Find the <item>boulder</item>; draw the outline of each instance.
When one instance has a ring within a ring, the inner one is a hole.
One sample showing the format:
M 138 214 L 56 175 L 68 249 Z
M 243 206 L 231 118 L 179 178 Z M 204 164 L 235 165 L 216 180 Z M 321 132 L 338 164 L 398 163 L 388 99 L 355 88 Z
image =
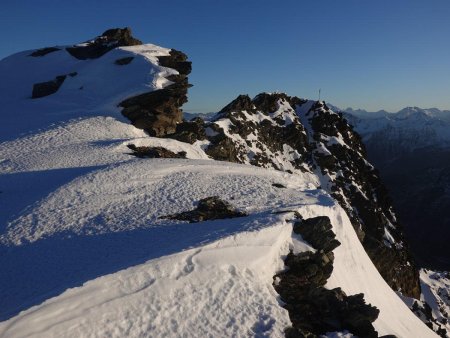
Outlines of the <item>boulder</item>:
M 73 77 L 77 75 L 77 72 L 73 72 L 71 73 L 66 75 L 62 75 L 58 76 L 53 80 L 45 82 L 39 83 L 33 85 L 32 96 L 33 99 L 48 96 L 57 92 L 65 80 L 67 76 Z
M 213 196 L 202 199 L 198 203 L 197 208 L 191 211 L 184 212 L 177 214 L 169 215 L 161 217 L 163 219 L 167 219 L 187 221 L 191 223 L 199 222 L 208 220 L 223 219 L 241 217 L 247 216 L 247 214 L 236 209 L 229 203 L 220 199 L 218 196 Z
M 294 233 L 300 234 L 305 241 L 312 245 L 315 249 L 320 250 L 325 253 L 328 253 L 332 251 L 340 245 L 339 241 L 335 239 L 335 235 L 332 230 L 332 226 L 329 218 L 325 216 L 320 216 L 318 217 L 310 218 L 306 220 L 300 220 L 295 222 L 293 228 Z
M 183 151 L 176 153 L 162 147 L 154 147 L 140 146 L 138 147 L 133 144 L 128 144 L 127 146 L 132 152 L 131 154 L 137 157 L 142 158 L 186 158 L 186 152 Z

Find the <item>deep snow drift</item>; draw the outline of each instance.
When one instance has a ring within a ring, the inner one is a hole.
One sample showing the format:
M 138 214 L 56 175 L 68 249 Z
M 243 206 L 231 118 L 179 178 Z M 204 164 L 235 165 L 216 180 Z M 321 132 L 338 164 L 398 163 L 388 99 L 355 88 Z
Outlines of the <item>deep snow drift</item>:
M 81 61 L 73 58 L 63 50 L 38 58 L 29 57 L 30 51 L 14 55 L 0 62 L 0 104 L 5 108 L 0 126 L 0 205 L 2 212 L 0 216 L 0 321 L 0 337 L 123 336 L 260 336 L 282 337 L 290 319 L 272 286 L 274 274 L 284 267 L 283 260 L 290 248 L 297 252 L 310 249 L 308 245 L 292 235 L 293 212 L 297 211 L 304 217 L 329 216 L 338 239 L 342 244 L 335 252 L 334 271 L 327 287 L 340 287 L 349 294 L 364 292 L 367 301 L 380 309 L 381 313 L 374 325 L 380 334 L 394 334 L 400 337 L 435 337 L 434 333 L 415 317 L 384 281 L 364 251 L 344 210 L 323 190 L 317 188 L 321 181 L 315 174 L 298 172 L 294 174 L 268 169 L 209 160 L 200 142 L 191 145 L 173 140 L 152 138 L 129 124 L 121 117 L 116 106 L 123 98 L 164 87 L 170 83 L 165 76 L 176 74 L 175 70 L 159 66 L 155 55 L 166 55 L 170 50 L 152 45 L 116 48 L 98 59 Z M 198 199 L 216 195 L 247 213 L 247 217 L 189 224 L 160 218 L 165 215 L 193 209 Z M 128 143 L 140 145 L 158 145 L 174 151 L 185 151 L 189 159 L 140 159 L 129 156 Z M 65 81 L 57 93 L 43 98 L 30 100 L 32 83 L 46 81 L 69 71 L 79 74 Z M 114 60 L 131 55 L 137 57 L 131 64 L 121 67 L 114 65 Z M 276 188 L 273 183 L 282 184 L 286 188 Z

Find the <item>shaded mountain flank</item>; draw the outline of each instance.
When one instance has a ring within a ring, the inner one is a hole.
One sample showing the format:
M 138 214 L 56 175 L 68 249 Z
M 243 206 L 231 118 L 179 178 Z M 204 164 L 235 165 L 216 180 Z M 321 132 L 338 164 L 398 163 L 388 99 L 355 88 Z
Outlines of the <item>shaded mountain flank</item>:
M 414 107 L 404 109 L 397 113 L 387 113 L 381 114 L 364 112 L 357 115 L 352 111 L 343 114 L 362 136 L 366 147 L 369 160 L 379 169 L 382 178 L 389 190 L 399 217 L 405 227 L 405 232 L 416 260 L 422 267 L 441 270 L 450 270 L 450 252 L 447 244 L 450 237 L 450 217 L 447 211 L 450 205 L 450 131 L 450 112 L 433 109 L 422 109 Z

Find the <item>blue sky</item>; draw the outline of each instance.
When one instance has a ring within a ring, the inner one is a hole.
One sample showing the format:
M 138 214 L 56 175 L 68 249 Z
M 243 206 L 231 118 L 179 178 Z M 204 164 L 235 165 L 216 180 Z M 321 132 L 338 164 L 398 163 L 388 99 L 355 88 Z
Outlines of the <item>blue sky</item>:
M 450 108 L 450 0 L 382 0 L 374 1 L 356 0 L 264 1 L 211 0 L 129 1 L 110 1 L 2 0 L 0 16 L 0 28 L 3 37 L 0 47 L 0 59 L 17 51 L 59 44 L 69 44 L 86 40 L 99 34 L 108 28 L 130 26 L 135 36 L 143 41 L 181 50 L 188 54 L 194 66 L 189 80 L 194 86 L 189 93 L 189 102 L 184 107 L 185 111 L 198 112 L 217 111 L 239 94 L 255 95 L 263 91 L 279 91 L 306 98 L 317 98 L 318 89 L 322 87 L 322 99 L 341 107 L 363 108 L 371 111 L 381 109 L 395 111 L 407 106 Z

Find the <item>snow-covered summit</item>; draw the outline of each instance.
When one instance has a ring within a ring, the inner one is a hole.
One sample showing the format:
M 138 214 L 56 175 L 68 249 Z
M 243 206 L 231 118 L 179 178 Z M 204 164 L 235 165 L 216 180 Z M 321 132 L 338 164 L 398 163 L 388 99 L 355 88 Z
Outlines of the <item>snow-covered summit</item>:
M 2 108 L 2 122 L 0 126 L 0 140 L 11 139 L 22 133 L 35 132 L 52 124 L 76 118 L 94 116 L 109 116 L 124 121 L 119 104 L 127 98 L 165 88 L 174 82 L 167 78 L 180 74 L 177 70 L 161 65 L 160 58 L 169 56 L 172 50 L 151 44 L 123 45 L 118 41 L 115 48 L 111 49 L 111 42 L 105 39 L 108 31 L 96 39 L 108 45 L 109 51 L 101 55 L 93 54 L 92 58 L 80 59 L 71 54 L 71 48 L 88 48 L 89 44 L 70 46 L 60 46 L 37 50 L 24 51 L 7 57 L 0 62 L 0 104 Z M 44 96 L 33 98 L 33 92 L 38 84 L 44 87 Z M 58 83 L 57 77 L 64 77 L 61 83 Z M 46 49 L 48 53 L 37 53 Z

